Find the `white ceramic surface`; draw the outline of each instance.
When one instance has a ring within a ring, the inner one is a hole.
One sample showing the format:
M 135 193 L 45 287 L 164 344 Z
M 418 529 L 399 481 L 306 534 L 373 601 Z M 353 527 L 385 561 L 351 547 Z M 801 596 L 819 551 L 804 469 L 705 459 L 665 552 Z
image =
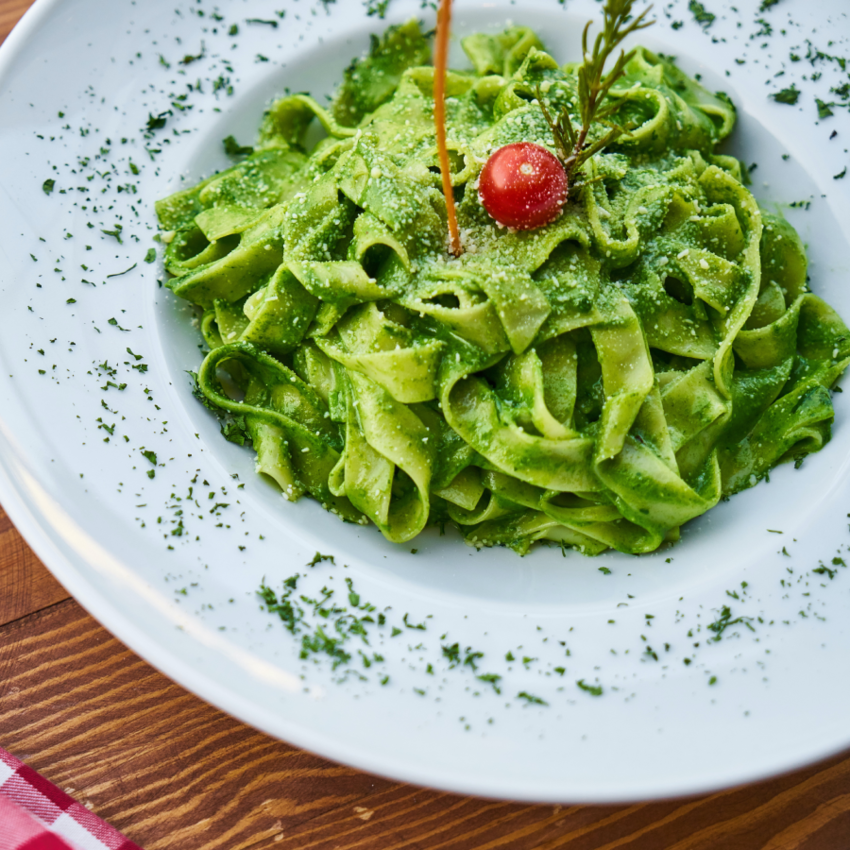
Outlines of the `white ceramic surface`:
M 831 559 L 848 553 L 850 405 L 837 393 L 833 443 L 797 470 L 789 466 L 690 525 L 674 548 L 638 559 L 610 553 L 594 559 L 542 548 L 523 560 L 507 550 L 474 552 L 451 533 L 396 548 L 371 528 L 343 525 L 306 499 L 293 507 L 253 474 L 252 453 L 221 440 L 215 420 L 192 398 L 185 370 L 198 368 L 198 339 L 185 308 L 156 283 L 162 266 L 143 262 L 156 228 L 152 201 L 227 164 L 220 142 L 227 134 L 249 143 L 266 102 L 285 88 L 329 94 L 350 59 L 383 24 L 358 1 L 279 0 L 197 4 L 108 0 L 38 0 L 0 50 L 0 500 L 41 559 L 92 614 L 147 660 L 199 695 L 262 730 L 340 761 L 396 778 L 461 792 L 536 801 L 613 802 L 705 791 L 790 769 L 850 746 L 846 706 L 850 691 L 850 578 Z M 829 88 L 849 79 L 836 62 L 811 51 L 847 56 L 850 25 L 842 0 L 806 5 L 785 0 L 761 13 L 754 2 L 709 2 L 716 21 L 703 29 L 682 1 L 660 9 L 660 22 L 641 39 L 735 99 L 741 119 L 729 149 L 752 164 L 756 197 L 785 211 L 810 249 L 812 287 L 849 319 L 850 180 L 834 179 L 850 162 L 848 110 L 818 121 L 815 97 L 832 101 Z M 329 664 L 298 659 L 299 642 L 260 607 L 255 592 L 263 578 L 276 589 L 295 571 L 306 574 L 298 588 L 314 594 L 325 584 L 347 595 L 344 578 L 388 616 L 389 624 L 371 643 L 385 661 L 339 683 Z M 581 25 L 600 10 L 591 0 L 457 1 L 455 34 L 528 22 L 563 61 L 576 57 Z M 441 646 L 481 651 L 477 672 L 502 675 L 499 694 L 467 664 L 452 668 Z M 386 23 L 434 14 L 415 0 L 391 0 Z M 803 91 L 797 106 L 778 104 L 766 96 L 793 82 Z M 727 603 L 737 622 L 715 642 L 709 629 Z M 167 111 L 166 126 L 144 137 L 148 118 Z M 337 560 L 305 568 L 318 548 Z M 599 698 L 577 687 L 576 680 L 604 688 Z M 836 574 L 812 573 L 822 560 Z M 520 691 L 549 703 L 531 704 Z M 141 453 L 156 452 L 156 468 Z

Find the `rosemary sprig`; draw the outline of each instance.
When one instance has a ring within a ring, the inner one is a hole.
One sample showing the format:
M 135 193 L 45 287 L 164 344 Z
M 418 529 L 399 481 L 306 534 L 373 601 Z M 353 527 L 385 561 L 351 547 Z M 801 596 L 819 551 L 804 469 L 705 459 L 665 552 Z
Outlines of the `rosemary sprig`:
M 601 106 L 613 85 L 623 76 L 626 64 L 634 56 L 634 49 L 627 54 L 621 51 L 610 72 L 603 78 L 604 67 L 609 57 L 629 34 L 655 23 L 644 19 L 652 7 L 648 7 L 630 22 L 633 0 L 607 0 L 603 8 L 603 28 L 594 41 L 592 51 L 588 50 L 588 35 L 592 22 L 588 22 L 583 32 L 582 41 L 583 62 L 578 71 L 578 109 L 582 127 L 576 132 L 567 107 L 563 108 L 557 120 L 553 120 L 538 89 L 537 98 L 553 136 L 568 179 L 591 157 L 629 131 L 608 120 L 617 108 L 617 104 Z M 601 139 L 586 147 L 588 135 L 593 123 L 602 123 L 610 128 Z

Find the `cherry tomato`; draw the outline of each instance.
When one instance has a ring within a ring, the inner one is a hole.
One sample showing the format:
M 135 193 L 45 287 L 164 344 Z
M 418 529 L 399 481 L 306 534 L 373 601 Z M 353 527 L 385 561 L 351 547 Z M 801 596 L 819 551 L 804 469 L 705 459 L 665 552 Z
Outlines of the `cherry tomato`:
M 479 181 L 479 199 L 489 215 L 502 225 L 521 230 L 537 228 L 553 221 L 560 214 L 567 197 L 567 177 L 560 160 L 546 149 L 529 141 L 507 145 L 497 150 L 490 156 L 481 173 Z

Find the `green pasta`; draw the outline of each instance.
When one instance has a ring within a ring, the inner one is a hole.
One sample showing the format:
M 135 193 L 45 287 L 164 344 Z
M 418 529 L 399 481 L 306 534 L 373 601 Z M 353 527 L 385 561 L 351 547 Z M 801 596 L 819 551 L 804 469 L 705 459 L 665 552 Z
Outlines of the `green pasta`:
M 427 42 L 413 21 L 376 38 L 369 56 L 349 68 L 329 110 L 304 95 L 285 96 L 267 109 L 252 153 L 234 167 L 157 203 L 171 291 L 203 310 L 200 326 L 209 351 L 197 374 L 199 393 L 225 420 L 224 432 L 254 446 L 258 471 L 272 478 L 291 501 L 307 493 L 346 521 L 375 524 L 390 542 L 407 542 L 429 525 L 452 523 L 473 546 L 508 545 L 522 554 L 539 539 L 594 555 L 610 548 L 636 555 L 678 538 L 680 526 L 764 477 L 774 465 L 818 450 L 829 440 L 833 411 L 829 389 L 850 362 L 850 333 L 835 311 L 807 289 L 806 252 L 790 224 L 758 207 L 737 159 L 715 152 L 736 121 L 728 98 L 710 93 L 663 58 L 639 47 L 609 96 L 617 123 L 634 129 L 583 165 L 580 187 L 554 222 L 534 230 L 510 231 L 490 219 L 478 198 L 477 177 L 492 150 L 524 140 L 555 150 L 538 95 L 552 114 L 576 103 L 576 65 L 559 66 L 530 29 L 514 27 L 497 36 L 475 34 L 462 42 L 474 70 L 448 73 L 447 128 L 464 255 L 449 257 L 433 121 L 433 77 Z M 304 133 L 316 119 L 328 135 L 309 152 L 303 148 Z

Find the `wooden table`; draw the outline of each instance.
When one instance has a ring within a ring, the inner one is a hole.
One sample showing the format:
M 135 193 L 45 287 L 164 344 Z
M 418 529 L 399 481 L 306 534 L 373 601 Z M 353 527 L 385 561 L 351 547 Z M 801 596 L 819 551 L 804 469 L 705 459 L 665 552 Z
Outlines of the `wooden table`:
M 289 850 L 397 850 L 482 850 L 486 848 L 513 850 L 719 850 L 846 850 L 850 845 L 850 755 L 841 756 L 781 778 L 700 798 L 625 806 L 532 806 L 459 797 L 389 781 L 332 763 L 263 735 L 202 702 L 147 665 L 88 616 L 37 560 L 0 507 L 0 744 L 83 802 L 147 850 L 235 850 L 285 847 Z M 0 0 L 0 43 L 29 5 L 31 0 Z

